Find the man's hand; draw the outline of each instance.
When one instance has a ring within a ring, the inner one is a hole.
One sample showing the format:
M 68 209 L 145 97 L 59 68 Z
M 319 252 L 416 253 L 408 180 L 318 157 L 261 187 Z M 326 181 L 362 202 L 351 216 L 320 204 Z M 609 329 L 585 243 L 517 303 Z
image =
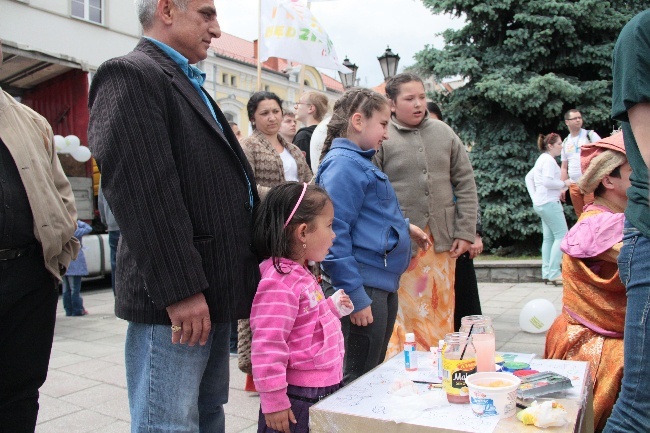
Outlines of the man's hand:
M 172 332 L 172 343 L 188 344 L 190 346 L 194 346 L 198 341 L 200 345 L 206 345 L 211 327 L 210 314 L 205 298 L 202 292 L 200 292 L 167 307 L 166 309 L 171 320 L 172 326 L 181 326 L 181 330 L 177 332 Z
M 277 431 L 284 433 L 290 433 L 290 427 L 289 422 L 296 424 L 297 422 L 291 408 L 281 411 L 265 414 L 266 426 Z
M 481 236 L 477 235 L 476 234 L 475 241 L 470 247 L 469 251 L 469 255 L 470 259 L 474 259 L 474 258 L 482 253 L 483 249 L 483 244 Z
M 450 251 L 450 256 L 453 258 L 457 258 L 469 250 L 471 243 L 465 240 L 461 239 L 455 239 L 452 244 Z
M 359 326 L 367 326 L 373 322 L 373 318 L 371 309 L 370 305 L 363 309 L 350 315 L 350 319 L 353 324 Z
M 425 251 L 432 245 L 426 233 L 417 226 L 409 223 L 409 231 L 411 239 L 418 244 L 419 247 Z

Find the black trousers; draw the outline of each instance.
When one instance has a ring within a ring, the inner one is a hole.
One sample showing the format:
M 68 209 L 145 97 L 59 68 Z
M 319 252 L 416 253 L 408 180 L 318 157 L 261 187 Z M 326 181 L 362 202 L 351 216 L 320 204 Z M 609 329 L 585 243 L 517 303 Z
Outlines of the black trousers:
M 456 262 L 455 279 L 455 299 L 454 322 L 454 328 L 457 333 L 461 325 L 461 318 L 465 316 L 482 314 L 481 309 L 477 280 L 473 262 L 469 257 L 469 253 L 465 253 L 458 258 Z
M 383 362 L 385 358 L 388 344 L 392 334 L 398 309 L 398 294 L 371 287 L 363 287 L 372 301 L 371 307 L 373 318 L 373 323 L 365 327 L 352 324 L 349 315 L 341 318 L 342 331 L 344 336 L 345 347 L 343 383 L 347 385 Z M 334 289 L 330 284 L 323 282 L 324 291 L 327 298 L 334 293 Z
M 38 250 L 29 255 L 10 261 L 0 261 L 0 433 L 34 433 L 37 418 L 39 390 L 46 378 L 53 338 L 58 297 L 57 283 L 53 276 L 46 270 L 42 256 Z

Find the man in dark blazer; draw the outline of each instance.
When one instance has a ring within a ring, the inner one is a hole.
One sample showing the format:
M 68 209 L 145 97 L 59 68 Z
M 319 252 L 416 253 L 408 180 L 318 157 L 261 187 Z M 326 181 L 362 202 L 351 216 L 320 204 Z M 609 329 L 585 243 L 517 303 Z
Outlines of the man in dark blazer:
M 101 170 L 103 191 L 121 230 L 117 261 L 116 314 L 129 322 L 126 340 L 126 372 L 133 431 L 224 432 L 223 405 L 227 402 L 230 322 L 248 317 L 259 278 L 258 262 L 251 248 L 252 210 L 259 200 L 252 171 L 224 115 L 201 86 L 205 75 L 192 65 L 205 58 L 211 39 L 221 35 L 213 0 L 138 0 L 136 4 L 145 35 L 132 53 L 106 62 L 97 70 L 90 91 L 89 143 Z

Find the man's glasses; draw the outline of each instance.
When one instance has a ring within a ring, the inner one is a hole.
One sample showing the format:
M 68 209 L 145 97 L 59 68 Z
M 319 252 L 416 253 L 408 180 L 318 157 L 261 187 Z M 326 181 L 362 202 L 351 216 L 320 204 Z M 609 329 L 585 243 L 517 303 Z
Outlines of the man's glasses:
M 295 105 L 314 105 L 309 103 L 308 103 L 296 102 Z
M 566 119 L 568 121 L 578 120 L 582 120 L 582 117 L 578 116 L 579 117 L 575 117 Z

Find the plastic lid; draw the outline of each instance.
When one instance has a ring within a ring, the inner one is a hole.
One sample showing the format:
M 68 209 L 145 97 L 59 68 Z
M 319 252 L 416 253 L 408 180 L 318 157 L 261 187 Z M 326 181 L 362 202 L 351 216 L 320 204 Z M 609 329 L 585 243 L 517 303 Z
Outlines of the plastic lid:
M 410 343 L 415 342 L 415 338 L 414 333 L 406 333 L 406 342 Z

